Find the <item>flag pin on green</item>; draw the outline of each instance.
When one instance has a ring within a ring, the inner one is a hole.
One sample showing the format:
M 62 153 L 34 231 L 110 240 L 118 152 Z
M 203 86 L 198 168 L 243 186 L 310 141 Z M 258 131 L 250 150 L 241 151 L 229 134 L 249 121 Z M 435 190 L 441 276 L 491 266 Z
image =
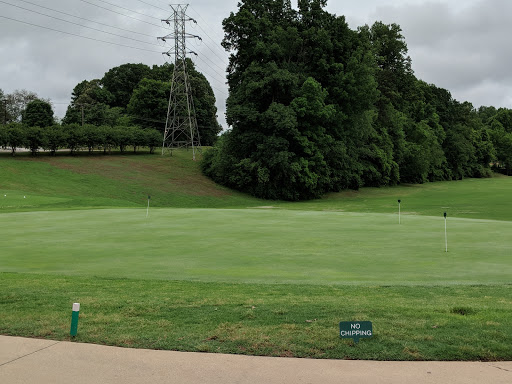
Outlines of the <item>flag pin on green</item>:
M 77 335 L 78 323 L 79 315 L 80 303 L 73 303 L 72 310 L 72 314 L 71 327 L 70 334 L 73 338 Z

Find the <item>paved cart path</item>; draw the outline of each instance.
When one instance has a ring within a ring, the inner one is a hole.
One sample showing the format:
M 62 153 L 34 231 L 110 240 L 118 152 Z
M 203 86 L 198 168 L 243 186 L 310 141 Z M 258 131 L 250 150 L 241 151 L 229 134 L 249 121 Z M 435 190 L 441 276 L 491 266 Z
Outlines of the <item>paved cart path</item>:
M 131 349 L 67 342 L 0 336 L 0 382 L 8 384 L 29 383 L 48 384 L 71 383 L 75 384 L 88 383 L 181 383 L 230 383 L 251 384 L 316 383 L 401 384 L 420 383 L 467 384 L 476 383 L 512 384 L 512 362 L 389 362 L 324 360 L 260 357 Z

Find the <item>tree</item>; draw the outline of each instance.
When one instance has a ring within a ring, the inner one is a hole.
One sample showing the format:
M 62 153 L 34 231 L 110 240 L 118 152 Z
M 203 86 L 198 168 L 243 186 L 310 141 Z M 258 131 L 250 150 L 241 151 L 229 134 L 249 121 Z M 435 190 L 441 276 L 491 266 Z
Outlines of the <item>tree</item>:
M 101 83 L 104 87 L 113 97 L 113 99 L 109 106 L 115 107 L 119 107 L 126 109 L 134 90 L 142 79 L 146 77 L 150 74 L 150 69 L 147 65 L 141 64 L 123 64 L 108 71 L 101 80 Z
M 127 107 L 127 112 L 142 126 L 156 128 L 163 131 L 165 127 L 170 89 L 170 84 L 159 80 L 143 79 L 134 91 Z
M 9 143 L 9 139 L 7 125 L 0 125 L 0 148 L 4 149 L 7 148 L 7 147 Z
M 84 128 L 76 124 L 71 124 L 63 127 L 66 133 L 67 141 L 67 146 L 70 150 L 72 155 L 76 153 L 80 148 L 86 145 L 86 136 Z
M 1 114 L 0 120 L 3 125 L 7 124 L 7 101 L 6 96 L 3 91 L 4 90 L 0 89 L 0 106 L 1 110 L 0 111 L 0 116 Z
M 493 118 L 490 121 L 490 136 L 492 140 L 494 147 L 496 151 L 496 161 L 495 168 L 503 169 L 508 176 L 512 175 L 512 132 L 508 132 L 503 125 L 499 120 Z
M 204 75 L 196 70 L 194 63 L 191 60 L 187 59 L 187 70 L 189 75 L 198 127 L 201 143 L 204 146 L 210 146 L 214 144 L 217 139 L 218 134 L 221 132 L 222 128 L 218 122 L 217 117 L 217 111 L 215 95 L 208 81 Z
M 81 82 L 73 89 L 71 101 L 63 120 L 63 124 L 88 124 L 101 125 L 109 122 L 115 125 L 116 121 L 112 121 L 112 118 L 109 104 L 113 102 L 113 95 L 102 86 L 99 79 L 95 79 L 90 81 L 85 80 Z
M 151 127 L 164 131 L 167 116 L 169 96 L 171 89 L 171 85 L 169 80 L 159 80 L 159 78 L 165 78 L 174 67 L 171 65 L 165 65 L 161 67 L 154 66 L 149 78 L 142 79 L 134 91 L 127 107 L 127 111 L 131 118 L 140 125 L 148 128 Z M 215 104 L 216 100 L 212 89 L 206 78 L 196 70 L 192 61 L 187 58 L 187 69 L 190 81 L 201 143 L 202 145 L 207 146 L 213 145 L 222 128 L 218 123 L 216 114 L 217 110 Z
M 159 132 L 155 130 L 151 129 L 150 129 L 142 131 L 144 132 L 145 139 L 144 144 L 148 146 L 150 150 L 150 153 L 153 154 L 156 148 L 160 147 L 162 145 L 163 139 L 163 135 Z
M 22 123 L 27 126 L 32 127 L 45 127 L 50 126 L 54 124 L 54 114 L 53 109 L 50 103 L 46 101 L 37 99 L 28 103 L 26 108 L 22 114 Z
M 53 125 L 49 127 L 44 128 L 44 134 L 46 138 L 42 144 L 44 150 L 48 150 L 52 156 L 56 156 L 56 151 L 62 148 L 66 148 L 68 140 L 67 131 L 60 126 Z
M 378 94 L 374 75 L 375 69 L 374 55 L 368 37 L 351 30 L 343 17 L 337 17 L 324 11 L 325 0 L 299 0 L 299 11 L 292 10 L 291 1 L 247 0 L 240 3 L 238 12 L 224 20 L 225 38 L 222 45 L 233 52 L 228 69 L 228 83 L 231 91 L 227 101 L 227 122 L 234 127 L 220 142 L 221 147 L 207 154 L 203 171 L 219 182 L 264 198 L 296 200 L 321 196 L 325 192 L 351 187 L 356 188 L 371 180 L 378 185 L 386 183 L 392 170 L 392 155 L 382 149 L 387 143 L 374 128 L 374 104 Z
M 26 145 L 26 139 L 25 134 L 20 124 L 16 123 L 10 123 L 7 127 L 7 132 L 8 144 L 11 148 L 11 155 L 14 157 L 17 149 Z
M 4 95 L 4 119 L 6 123 L 15 122 L 20 122 L 22 118 L 22 113 L 26 108 L 29 102 L 36 100 L 38 97 L 36 93 L 24 90 L 16 90 L 10 94 Z
M 47 138 L 44 133 L 43 129 L 38 126 L 24 126 L 24 132 L 26 145 L 31 151 L 32 156 L 36 156 L 40 148 L 46 147 Z

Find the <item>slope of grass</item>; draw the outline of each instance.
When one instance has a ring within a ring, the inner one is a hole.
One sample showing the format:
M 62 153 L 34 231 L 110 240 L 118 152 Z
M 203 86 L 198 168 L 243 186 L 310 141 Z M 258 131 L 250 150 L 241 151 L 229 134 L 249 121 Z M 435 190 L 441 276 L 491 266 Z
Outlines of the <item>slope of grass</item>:
M 192 161 L 187 151 L 174 151 L 173 157 L 157 155 L 139 154 L 103 156 L 102 154 L 67 156 L 62 155 L 54 157 L 42 154 L 35 158 L 25 153 L 12 158 L 5 153 L 0 156 L 0 198 L 0 212 L 60 209 L 78 209 L 96 207 L 138 207 L 147 205 L 147 196 L 151 195 L 151 206 L 192 208 L 201 207 L 241 207 L 262 205 L 261 201 L 217 185 L 200 173 L 199 162 Z
M 359 191 L 347 191 L 329 194 L 322 199 L 297 203 L 282 203 L 278 206 L 287 209 L 310 210 L 341 210 L 349 212 L 378 213 L 398 212 L 398 199 L 400 199 L 402 213 L 406 215 L 416 215 L 441 216 L 446 210 L 451 217 L 501 220 L 512 221 L 512 177 L 495 174 L 493 178 L 481 179 L 466 179 L 458 181 L 428 183 L 421 185 L 402 185 L 393 187 L 377 188 L 364 188 Z
M 512 178 L 499 175 L 489 179 L 469 179 L 453 182 L 440 182 L 421 185 L 405 185 L 383 188 L 364 188 L 359 191 L 348 191 L 330 194 L 321 199 L 297 203 L 259 200 L 217 185 L 201 174 L 198 162 L 193 162 L 188 151 L 175 151 L 173 157 L 149 154 L 104 156 L 100 154 L 90 155 L 52 157 L 44 154 L 34 158 L 27 153 L 13 159 L 5 153 L 0 155 L 0 198 L 7 193 L 7 198 L 0 199 L 0 212 L 27 211 L 37 210 L 118 207 L 144 207 L 147 203 L 147 196 L 151 194 L 151 205 L 157 207 L 196 208 L 239 208 L 269 206 L 281 209 L 311 211 L 321 210 L 370 213 L 396 213 L 398 209 L 397 199 L 402 199 L 402 214 L 407 215 L 441 216 L 445 210 L 452 217 L 512 221 Z

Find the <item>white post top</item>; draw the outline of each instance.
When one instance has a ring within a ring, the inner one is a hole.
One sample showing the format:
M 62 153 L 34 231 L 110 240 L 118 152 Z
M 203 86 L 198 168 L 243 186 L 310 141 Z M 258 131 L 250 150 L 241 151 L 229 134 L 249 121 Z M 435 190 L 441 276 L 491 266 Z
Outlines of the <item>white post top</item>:
M 73 303 L 72 310 L 73 311 L 79 311 L 80 307 L 80 303 Z

